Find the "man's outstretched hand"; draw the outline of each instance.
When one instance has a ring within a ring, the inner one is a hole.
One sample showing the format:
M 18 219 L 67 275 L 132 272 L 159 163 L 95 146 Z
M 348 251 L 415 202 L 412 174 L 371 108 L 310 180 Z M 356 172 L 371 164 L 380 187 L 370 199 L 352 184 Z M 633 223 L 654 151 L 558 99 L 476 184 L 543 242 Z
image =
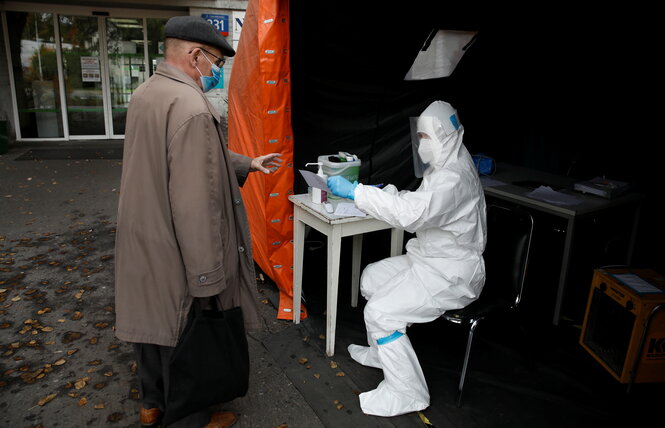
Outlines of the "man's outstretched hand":
M 281 165 L 282 161 L 280 153 L 272 153 L 260 156 L 259 156 L 251 160 L 249 172 L 259 171 L 268 174 L 278 169 Z

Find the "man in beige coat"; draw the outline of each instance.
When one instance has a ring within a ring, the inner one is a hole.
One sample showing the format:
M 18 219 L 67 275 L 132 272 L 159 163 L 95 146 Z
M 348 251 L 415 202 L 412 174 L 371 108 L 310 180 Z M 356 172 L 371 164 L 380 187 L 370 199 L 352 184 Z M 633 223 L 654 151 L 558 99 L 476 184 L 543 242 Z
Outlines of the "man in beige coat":
M 154 75 L 137 89 L 132 96 L 127 116 L 116 242 L 115 298 L 116 302 L 116 336 L 135 345 L 143 405 L 140 417 L 143 426 L 158 425 L 165 409 L 164 382 L 168 382 L 168 360 L 186 324 L 193 299 L 215 296 L 221 308 L 242 307 L 247 329 L 259 327 L 259 318 L 255 303 L 255 277 L 248 223 L 239 188 L 251 171 L 270 172 L 280 165 L 279 153 L 252 158 L 228 151 L 220 125 L 220 115 L 204 96 L 204 91 L 214 87 L 225 57 L 236 53 L 211 25 L 199 17 L 181 16 L 169 19 L 165 27 L 166 44 L 165 62 L 159 65 Z M 179 426 L 231 426 L 237 416 L 230 412 L 192 414 L 175 424 Z

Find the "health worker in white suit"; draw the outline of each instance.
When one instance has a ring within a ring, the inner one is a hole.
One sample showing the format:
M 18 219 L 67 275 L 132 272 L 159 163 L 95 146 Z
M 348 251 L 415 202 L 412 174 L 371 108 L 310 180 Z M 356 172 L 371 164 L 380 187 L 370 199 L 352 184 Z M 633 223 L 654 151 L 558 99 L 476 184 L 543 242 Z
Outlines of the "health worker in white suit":
M 355 200 L 357 207 L 374 217 L 415 234 L 415 238 L 407 242 L 405 255 L 388 258 L 366 266 L 361 278 L 361 293 L 367 300 L 364 313 L 369 346 L 350 345 L 348 349 L 352 358 L 361 364 L 383 369 L 384 379 L 374 390 L 360 394 L 360 404 L 364 413 L 381 416 L 393 416 L 424 409 L 429 406 L 429 392 L 423 373 L 405 329 L 413 323 L 425 323 L 436 319 L 446 311 L 464 307 L 479 297 L 485 281 L 483 254 L 486 240 L 486 205 L 477 170 L 468 151 L 462 143 L 464 131 L 455 109 L 444 101 L 435 101 L 427 107 L 417 119 L 417 152 L 423 165 L 422 183 L 416 191 L 398 191 L 392 184 L 383 189 L 348 181 L 340 176 L 328 177 L 328 186 L 335 195 Z

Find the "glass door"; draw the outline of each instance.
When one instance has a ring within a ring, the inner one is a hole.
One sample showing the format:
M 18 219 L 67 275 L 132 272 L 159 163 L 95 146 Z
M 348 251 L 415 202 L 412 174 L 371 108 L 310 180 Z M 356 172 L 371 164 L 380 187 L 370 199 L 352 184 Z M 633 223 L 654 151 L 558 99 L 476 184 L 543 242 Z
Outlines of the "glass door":
M 65 89 L 69 135 L 75 137 L 107 136 L 105 121 L 102 71 L 104 64 L 100 51 L 100 40 L 99 21 L 97 17 L 59 15 L 59 21 Z
M 144 33 L 144 20 L 140 18 L 106 18 L 107 36 L 107 46 L 109 65 L 109 73 L 112 126 L 112 135 L 117 136 L 124 135 L 127 110 L 131 96 L 135 89 L 147 79 L 145 42 Z
M 56 39 L 53 14 L 49 13 L 21 12 L 8 11 L 6 14 L 7 32 L 9 36 L 9 48 L 11 55 L 11 66 L 18 122 L 17 127 L 17 137 L 21 139 L 44 138 L 64 138 L 64 132 L 61 106 L 60 83 L 57 61 Z

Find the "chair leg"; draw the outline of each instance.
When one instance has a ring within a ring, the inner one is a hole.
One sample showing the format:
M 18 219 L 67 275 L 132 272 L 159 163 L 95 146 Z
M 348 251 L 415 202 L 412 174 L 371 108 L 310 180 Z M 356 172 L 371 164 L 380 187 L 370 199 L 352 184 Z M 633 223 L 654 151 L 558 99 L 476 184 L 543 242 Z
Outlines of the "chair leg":
M 476 327 L 481 319 L 477 319 L 472 322 L 469 331 L 466 349 L 464 359 L 462 371 L 458 388 L 457 407 L 461 407 L 461 403 L 466 374 L 470 357 L 471 348 L 474 334 Z

